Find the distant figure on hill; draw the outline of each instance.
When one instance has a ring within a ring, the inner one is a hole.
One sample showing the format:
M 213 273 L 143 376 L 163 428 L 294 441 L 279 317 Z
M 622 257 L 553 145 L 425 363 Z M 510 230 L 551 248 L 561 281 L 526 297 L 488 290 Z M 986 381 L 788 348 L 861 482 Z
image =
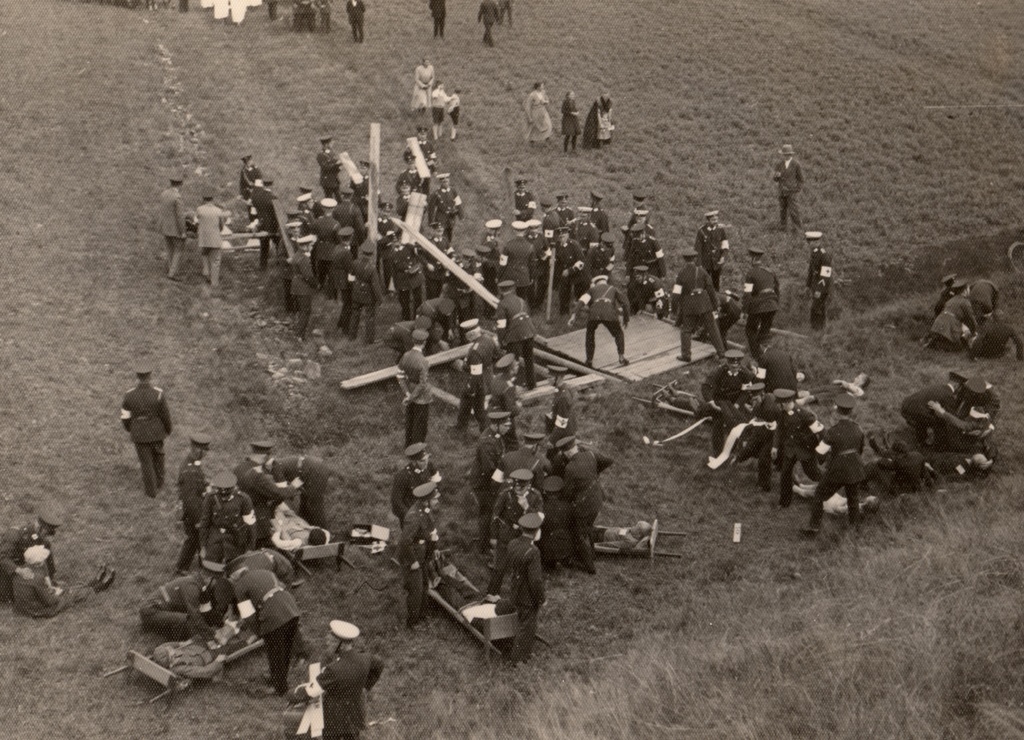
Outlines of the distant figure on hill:
M 536 82 L 524 105 L 527 123 L 527 139 L 529 143 L 543 143 L 552 136 L 552 123 L 547 108 L 550 102 L 542 82 Z
M 572 152 L 576 151 L 577 140 L 581 130 L 579 119 L 579 113 L 574 92 L 569 91 L 564 98 L 561 109 L 562 116 L 561 123 L 562 134 L 564 139 L 563 144 L 563 152 L 567 153 L 571 144 Z
M 159 200 L 160 209 L 159 214 L 160 229 L 165 238 L 167 258 L 167 279 L 178 281 L 177 272 L 185 242 L 186 225 L 180 191 L 180 187 L 183 181 L 180 176 L 170 177 L 170 186 L 161 192 Z
M 446 0 L 428 0 L 433 22 L 433 32 L 434 38 L 444 38 L 445 23 L 446 15 Z
M 492 32 L 492 28 L 499 18 L 499 11 L 495 0 L 482 0 L 478 13 L 478 23 L 483 22 L 485 29 L 483 40 L 484 44 L 490 47 L 494 46 Z
M 121 421 L 135 446 L 140 463 L 145 495 L 153 499 L 164 486 L 164 462 L 163 441 L 172 431 L 172 423 L 166 399 L 163 390 L 151 384 L 152 367 L 148 363 L 139 362 L 136 366 L 137 385 L 124 396 L 120 414 Z
M 346 5 L 346 10 L 354 42 L 359 43 L 364 43 L 364 30 L 363 26 L 366 7 L 363 0 L 347 0 Z
M 779 212 L 779 231 L 785 231 L 787 227 L 787 218 L 792 224 L 793 232 L 799 231 L 802 227 L 798 202 L 798 194 L 802 190 L 804 179 L 801 166 L 794 158 L 794 150 L 791 144 L 784 144 L 781 149 L 782 160 L 777 163 L 774 169 L 773 180 L 778 184 Z
M 500 26 L 503 24 L 505 16 L 507 15 L 509 28 L 511 28 L 513 24 L 512 13 L 513 0 L 497 0 L 499 14 L 497 22 Z
M 415 113 L 423 113 L 430 107 L 432 87 L 434 83 L 434 67 L 425 56 L 414 72 L 414 84 L 410 106 L 411 111 Z
M 584 149 L 594 149 L 610 145 L 614 128 L 611 118 L 612 101 L 607 91 L 604 91 L 592 105 L 588 114 L 583 130 L 583 136 L 582 145 Z

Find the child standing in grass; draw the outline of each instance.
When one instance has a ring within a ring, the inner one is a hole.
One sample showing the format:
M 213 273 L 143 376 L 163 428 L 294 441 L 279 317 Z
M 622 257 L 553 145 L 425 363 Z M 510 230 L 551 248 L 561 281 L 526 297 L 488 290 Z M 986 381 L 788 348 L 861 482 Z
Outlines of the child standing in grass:
M 451 122 L 451 133 L 450 138 L 453 142 L 457 137 L 457 128 L 459 124 L 460 108 L 461 103 L 460 98 L 460 89 L 456 88 L 452 95 L 448 96 L 446 107 L 447 112 Z

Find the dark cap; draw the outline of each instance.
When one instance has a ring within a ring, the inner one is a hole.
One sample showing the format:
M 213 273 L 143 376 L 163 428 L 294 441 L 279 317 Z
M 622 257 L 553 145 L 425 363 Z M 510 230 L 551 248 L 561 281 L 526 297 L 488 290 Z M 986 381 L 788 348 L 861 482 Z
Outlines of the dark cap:
M 274 447 L 274 442 L 270 440 L 264 439 L 250 442 L 250 446 L 253 452 L 260 453 L 268 453 L 272 451 Z
M 333 139 L 333 137 L 329 136 L 324 136 L 319 139 L 321 144 L 325 144 L 330 143 Z
M 354 229 L 350 226 L 343 226 L 337 232 L 338 236 L 342 238 L 351 237 L 354 235 Z
M 506 411 L 491 411 L 487 414 L 489 421 L 498 422 L 506 420 L 510 418 L 510 413 Z
M 957 277 L 957 273 L 951 273 L 942 277 L 941 283 L 946 284 L 951 284 L 955 281 Z
M 371 165 L 370 161 L 364 160 L 359 160 L 358 165 L 361 167 L 370 167 Z
M 765 254 L 765 250 L 758 246 L 750 246 L 747 251 L 751 255 L 760 256 Z
M 416 328 L 412 333 L 412 339 L 416 342 L 425 342 L 430 336 L 428 332 L 422 329 Z
M 534 532 L 538 530 L 542 527 L 543 519 L 542 515 L 537 512 L 529 512 L 518 519 L 518 526 L 525 532 Z
M 725 359 L 730 360 L 728 359 L 742 360 L 744 356 L 743 351 L 738 349 L 728 349 L 724 354 Z
M 531 470 L 524 468 L 513 470 L 509 477 L 514 481 L 529 482 L 533 480 L 534 476 L 533 472 Z
M 407 446 L 404 451 L 404 455 L 409 458 L 419 458 L 426 450 L 428 446 L 424 443 L 420 442 Z
M 425 125 L 419 124 L 421 125 L 417 125 L 416 130 L 417 133 L 424 133 L 428 131 L 428 129 Z
M 787 401 L 794 400 L 796 396 L 796 392 L 792 389 L 778 388 L 773 391 L 774 398 L 779 401 Z
M 172 185 L 181 185 L 183 182 L 183 177 L 180 175 L 173 175 L 168 179 Z
M 541 208 L 546 209 L 553 207 L 553 203 L 549 198 L 545 197 L 540 199 L 540 204 Z
M 515 355 L 511 353 L 506 353 L 498 360 L 494 364 L 495 369 L 500 370 L 506 369 L 512 366 L 515 360 Z
M 968 286 L 968 281 L 964 278 L 957 278 L 952 282 L 951 287 L 954 290 L 962 290 Z
M 959 383 L 964 383 L 967 381 L 967 377 L 956 371 L 950 371 L 948 374 L 949 381 Z
M 977 395 L 981 395 L 987 392 L 988 388 L 987 382 L 983 379 L 979 377 L 973 377 L 966 381 L 965 389 L 971 393 Z
M 135 362 L 134 371 L 137 376 L 142 377 L 151 375 L 153 371 L 152 365 L 149 361 L 143 360 Z
M 263 178 L 263 182 L 265 186 L 270 186 L 274 184 L 274 179 L 271 177 L 266 176 Z
M 498 283 L 498 288 L 503 291 L 508 290 L 514 290 L 516 286 L 515 282 L 512 280 L 503 280 Z
M 640 222 L 636 222 L 629 230 L 633 233 L 640 233 L 644 232 L 645 228 L 644 224 Z
M 856 405 L 856 399 L 852 396 L 846 393 L 843 393 L 836 397 L 835 404 L 838 409 L 845 410 L 852 410 Z
M 514 181 L 516 185 L 524 185 L 528 183 L 529 182 L 527 179 L 523 178 L 518 178 Z
M 250 154 L 246 154 L 241 157 L 241 161 L 246 163 L 250 161 L 252 159 L 252 155 Z
M 590 191 L 590 195 L 591 199 L 595 201 L 599 201 L 603 200 L 603 195 L 595 191 Z
M 534 443 L 541 442 L 546 438 L 546 434 L 539 432 L 524 432 L 522 436 L 524 441 Z
M 190 435 L 189 439 L 192 444 L 198 447 L 208 448 L 212 441 L 210 435 L 198 432 L 195 432 Z
M 298 188 L 299 192 L 304 194 L 307 193 L 311 193 L 313 192 L 313 188 L 305 186 L 300 185 Z
M 695 249 L 691 246 L 683 249 L 680 255 L 685 259 L 695 259 L 698 255 Z
M 615 238 L 611 231 L 602 233 L 601 238 L 601 242 L 607 244 L 614 244 Z
M 561 477 L 555 476 L 547 476 L 543 482 L 542 487 L 545 492 L 553 493 L 562 491 L 564 487 L 564 481 Z
M 212 188 L 204 188 L 202 192 L 202 196 L 203 200 L 214 200 L 215 194 Z
M 53 528 L 60 527 L 63 523 L 63 518 L 53 505 L 48 503 L 43 503 L 37 509 L 36 516 L 39 521 Z
M 413 496 L 418 499 L 426 497 L 433 493 L 436 489 L 437 484 L 433 481 L 429 481 L 413 488 L 412 493 Z
M 224 471 L 215 475 L 210 482 L 211 487 L 218 490 L 229 490 L 233 488 L 237 485 L 237 478 L 231 471 Z
M 572 446 L 576 443 L 576 436 L 570 435 L 559 439 L 555 444 L 556 449 L 565 449 Z
M 556 200 L 560 202 L 568 199 L 568 195 L 563 193 L 556 195 Z

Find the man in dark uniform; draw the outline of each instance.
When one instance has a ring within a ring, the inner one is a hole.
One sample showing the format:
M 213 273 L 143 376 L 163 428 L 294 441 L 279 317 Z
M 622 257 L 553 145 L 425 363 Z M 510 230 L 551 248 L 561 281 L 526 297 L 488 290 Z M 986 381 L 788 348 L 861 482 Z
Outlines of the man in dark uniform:
M 130 435 L 140 462 L 145 496 L 154 498 L 164 485 L 164 463 L 163 440 L 172 432 L 172 422 L 163 390 L 150 384 L 152 369 L 148 363 L 139 363 L 135 368 L 138 384 L 124 396 L 120 414 L 121 422 Z
M 416 248 L 412 243 L 406 244 L 395 242 L 387 257 L 390 273 L 401 309 L 401 316 L 403 320 L 412 320 L 423 299 L 424 271 L 422 262 Z
M 253 527 L 257 523 L 251 500 L 248 495 L 237 490 L 237 478 L 232 472 L 221 472 L 210 481 L 211 492 L 204 497 L 201 518 L 197 526 L 201 546 L 200 556 L 203 566 L 212 570 L 222 571 L 225 563 L 249 550 L 253 543 Z
M 352 648 L 354 640 L 361 634 L 355 625 L 341 620 L 331 620 L 330 625 L 331 633 L 339 640 L 332 660 L 326 661 L 318 676 L 308 683 L 300 685 L 292 690 L 290 699 L 294 702 L 321 701 L 323 720 L 322 740 L 359 740 L 362 730 L 366 728 L 364 694 L 372 689 L 379 679 L 384 667 L 383 662 L 377 657 L 355 652 Z
M 723 353 L 725 362 L 709 374 L 701 386 L 701 393 L 707 407 L 695 409 L 695 415 L 700 416 L 710 415 L 713 419 L 711 440 L 712 454 L 716 456 L 721 452 L 728 432 L 738 423 L 745 421 L 738 409 L 743 393 L 743 387 L 754 380 L 754 374 L 740 365 L 744 356 L 743 351 L 732 349 Z
M 798 461 L 801 465 L 804 472 L 812 481 L 819 481 L 820 471 L 817 463 L 816 452 L 823 426 L 810 411 L 805 408 L 796 406 L 796 394 L 793 390 L 779 388 L 773 394 L 780 407 L 780 411 L 776 433 L 776 440 L 771 451 L 772 459 L 777 460 L 780 470 L 779 507 L 786 508 L 791 504 L 793 492 L 793 471 Z
M 319 15 L 320 22 L 319 26 L 322 33 L 329 33 L 331 30 L 331 9 L 330 5 L 333 0 L 315 0 L 315 5 Z
M 475 417 L 481 432 L 486 428 L 487 422 L 485 412 L 488 397 L 492 383 L 494 362 L 500 352 L 496 341 L 492 335 L 483 333 L 476 318 L 463 322 L 460 326 L 470 347 L 465 360 L 456 361 L 456 368 L 461 367 L 465 374 L 465 383 L 460 399 L 459 411 L 455 427 L 455 431 L 465 431 L 471 416 Z
M 248 552 L 238 556 L 225 565 L 225 575 L 232 582 L 238 579 L 246 572 L 252 570 L 262 570 L 272 572 L 278 580 L 292 588 L 300 586 L 304 583 L 304 579 L 296 579 L 294 566 L 288 556 L 275 549 L 269 548 L 262 549 Z
M 291 272 L 289 291 L 298 315 L 296 318 L 295 329 L 300 340 L 305 340 L 312 313 L 313 299 L 318 286 L 317 280 L 310 257 L 311 251 L 319 242 L 316 236 L 310 234 L 299 237 L 296 241 L 297 249 L 289 259 Z
M 603 493 L 599 477 L 613 462 L 610 458 L 589 449 L 580 448 L 574 435 L 560 439 L 557 446 L 565 462 L 561 473 L 564 483 L 564 497 L 573 504 L 569 525 L 575 559 L 584 571 L 591 574 L 596 573 L 591 536 L 594 523 L 600 511 L 603 499 Z
M 914 432 L 919 445 L 924 446 L 934 444 L 941 447 L 944 442 L 945 426 L 941 418 L 934 413 L 928 404 L 933 401 L 939 402 L 945 409 L 956 409 L 958 399 L 962 393 L 966 378 L 958 373 L 950 372 L 948 382 L 930 385 L 904 399 L 900 408 L 901 415 Z
M 441 295 L 447 272 L 432 256 L 423 254 L 421 258 L 424 266 L 424 290 L 426 299 L 436 298 Z M 434 246 L 449 256 L 454 256 L 449 240 L 444 235 L 442 225 L 438 222 L 430 224 L 432 232 L 428 238 Z
M 460 220 L 464 217 L 461 196 L 450 186 L 450 173 L 444 172 L 436 176 L 439 182 L 439 188 L 430 194 L 427 205 L 427 216 L 430 222 L 438 222 L 442 224 L 444 235 L 450 243 L 453 238 L 453 231 L 456 220 Z
M 334 247 L 330 255 L 331 259 L 328 269 L 328 286 L 336 286 L 335 296 L 341 304 L 336 327 L 347 333 L 351 322 L 353 305 L 354 261 L 352 242 L 354 233 L 352 227 L 344 226 L 338 230 L 338 242 Z M 329 289 L 328 296 L 332 295 Z
M 863 452 L 865 437 L 864 432 L 851 416 L 857 401 L 849 394 L 842 394 L 835 399 L 835 407 L 840 417 L 835 424 L 826 431 L 816 449 L 817 454 L 827 456 L 824 471 L 817 486 L 809 523 L 804 532 L 813 537 L 819 531 L 823 514 L 823 504 L 842 488 L 847 500 L 849 525 L 859 529 L 860 523 L 860 508 L 858 500 L 858 492 L 866 477 L 861 458 Z
M 591 288 L 579 297 L 577 305 L 568 322 L 571 328 L 574 324 L 578 311 L 587 311 L 587 319 L 585 339 L 586 366 L 592 367 L 596 344 L 595 334 L 599 325 L 605 326 L 614 338 L 619 358 L 619 365 L 624 366 L 630 364 L 625 356 L 625 338 L 623 329 L 628 325 L 630 317 L 628 305 L 624 297 L 616 287 L 609 284 L 607 275 L 598 275 L 593 280 Z
M 323 137 L 319 139 L 323 149 L 317 155 L 317 161 L 320 172 L 319 181 L 325 197 L 340 200 L 340 184 L 339 175 L 341 164 L 338 156 L 331 147 L 332 137 Z
M 958 277 L 956 273 L 951 273 L 942 277 L 941 282 L 943 287 L 933 310 L 936 318 L 943 312 L 946 302 L 956 294 L 952 288 Z
M 738 441 L 733 462 L 737 464 L 749 459 L 757 459 L 757 477 L 759 488 L 765 492 L 770 492 L 772 483 L 772 468 L 773 462 L 771 454 L 781 409 L 773 394 L 765 393 L 765 383 L 758 381 L 743 385 L 743 392 L 747 399 L 743 405 L 750 409 L 750 419 L 746 421 L 747 427 Z
M 529 660 L 536 635 L 538 612 L 546 601 L 540 552 L 534 543 L 539 539 L 543 518 L 538 512 L 529 512 L 519 520 L 520 536 L 509 543 L 505 570 L 510 574 L 510 599 L 517 610 L 518 628 L 510 657 L 513 663 L 523 663 Z
M 804 179 L 801 166 L 794 158 L 794 148 L 788 144 L 784 144 L 781 149 L 782 160 L 777 163 L 774 170 L 773 179 L 778 185 L 779 215 L 779 230 L 785 231 L 787 224 L 787 215 L 795 232 L 801 229 L 801 222 L 797 196 L 802 189 Z
M 607 214 L 600 206 L 604 196 L 591 190 L 590 195 L 591 206 L 590 221 L 596 228 L 601 235 L 609 232 L 610 226 Z
M 1024 361 L 1024 342 L 1019 334 L 1002 319 L 1001 312 L 997 310 L 983 315 L 979 319 L 979 330 L 976 336 L 969 341 L 968 356 L 972 361 L 979 358 L 1002 358 L 1006 353 L 1008 342 L 1012 341 L 1016 349 L 1016 358 L 1018 362 Z
M 660 279 L 651 275 L 645 265 L 635 265 L 626 290 L 630 314 L 635 315 L 649 308 L 659 319 L 663 319 L 669 314 L 669 304 L 668 297 Z
M 193 561 L 201 546 L 199 525 L 202 520 L 204 494 L 207 490 L 207 479 L 202 466 L 202 461 L 212 440 L 209 435 L 194 432 L 190 437 L 190 450 L 179 468 L 177 486 L 182 508 L 182 524 L 185 536 L 175 567 L 177 575 L 185 575 L 190 569 Z
M 377 307 L 383 302 L 383 290 L 375 264 L 375 250 L 372 244 L 366 244 L 360 251 L 360 257 L 353 266 L 352 273 L 355 279 L 352 283 L 352 299 L 353 309 L 347 337 L 354 342 L 358 337 L 358 330 L 361 316 L 364 320 L 364 343 L 373 344 L 375 340 L 376 316 Z
M 646 265 L 651 274 L 663 279 L 666 274 L 664 260 L 664 254 L 656 238 L 652 235 L 649 226 L 643 221 L 639 221 L 631 227 L 628 246 L 625 250 L 626 267 L 630 272 L 635 265 Z
M 498 281 L 512 280 L 515 284 L 516 295 L 527 302 L 531 296 L 534 279 L 533 271 L 534 255 L 533 245 L 525 238 L 526 226 L 525 222 L 516 220 L 511 224 L 516 236 L 503 246 L 498 263 Z
M 518 368 L 518 364 L 513 354 L 507 353 L 494 363 L 495 374 L 489 392 L 488 409 L 495 411 L 503 411 L 509 413 L 510 430 L 505 434 L 506 449 L 514 449 L 518 447 L 518 439 L 516 427 L 516 421 L 522 409 L 522 404 L 518 397 L 518 389 L 514 382 Z
M 239 490 L 247 495 L 251 501 L 256 520 L 253 531 L 253 547 L 271 546 L 272 521 L 276 507 L 281 503 L 286 501 L 295 510 L 294 501 L 300 490 L 291 484 L 279 485 L 274 479 L 272 472 L 274 463 L 273 454 L 274 443 L 266 440 L 250 442 L 251 454 L 235 468 L 234 472 Z
M 440 500 L 435 482 L 429 481 L 413 489 L 415 503 L 406 514 L 398 545 L 398 559 L 403 575 L 403 585 L 406 592 L 406 627 L 414 629 L 423 619 L 425 608 L 427 585 L 427 566 L 431 562 L 439 539 L 434 514 Z
M 299 489 L 299 506 L 297 512 L 305 521 L 314 526 L 330 530 L 330 518 L 327 511 L 328 500 L 331 494 L 330 479 L 339 475 L 337 471 L 320 458 L 303 455 L 293 455 L 272 461 L 272 474 L 276 483 L 288 482 L 292 488 Z
M 743 312 L 746 316 L 746 334 L 749 352 L 754 359 L 760 361 L 763 346 L 769 339 L 773 320 L 779 306 L 779 281 L 775 274 L 762 265 L 764 250 L 756 245 L 747 249 L 751 259 L 751 266 L 747 273 L 744 283 Z
M 342 228 L 349 227 L 353 230 L 351 243 L 352 257 L 356 257 L 356 250 L 365 242 L 367 234 L 365 219 L 359 207 L 353 200 L 353 190 L 347 186 L 343 187 L 339 186 L 338 190 L 339 194 L 338 201 L 331 212 L 332 216 Z
M 247 203 L 250 199 L 256 180 L 262 179 L 262 173 L 259 167 L 252 163 L 252 155 L 246 155 L 241 158 L 243 164 L 239 176 L 239 196 Z
M 506 411 L 488 411 L 489 427 L 480 435 L 469 476 L 478 507 L 478 546 L 481 554 L 489 553 L 490 524 L 494 503 L 498 492 L 505 479 L 500 464 L 506 450 L 505 437 L 511 428 L 510 414 Z
M 492 28 L 499 18 L 499 11 L 495 0 L 482 0 L 478 13 L 478 23 L 482 22 L 485 27 L 483 42 L 486 46 L 493 47 L 494 43 L 492 33 Z
M 724 357 L 725 349 L 716 320 L 716 313 L 719 302 L 716 283 L 703 268 L 696 263 L 698 252 L 694 247 L 682 250 L 684 263 L 677 276 L 672 291 L 673 296 L 677 303 L 677 315 L 675 323 L 680 331 L 680 342 L 681 354 L 677 359 L 684 362 L 691 362 L 691 343 L 693 332 L 698 325 L 702 325 L 706 335 L 719 357 Z
M 975 316 L 979 318 L 984 315 L 992 313 L 998 308 L 999 290 L 995 284 L 991 281 L 986 279 L 980 279 L 971 284 L 968 291 L 969 299 L 973 309 Z
M 592 208 L 580 206 L 578 209 L 577 221 L 574 225 L 573 234 L 576 240 L 580 245 L 586 256 L 592 250 L 599 246 L 601 237 L 601 233 L 591 221 L 592 212 Z
M 278 223 L 274 202 L 277 196 L 272 192 L 273 178 L 265 177 L 261 180 L 257 180 L 251 195 L 252 206 L 256 213 L 260 229 L 269 235 L 260 239 L 260 271 L 265 271 L 269 261 L 271 243 L 279 244 L 280 225 Z
M 704 214 L 705 223 L 697 232 L 694 248 L 700 259 L 700 265 L 710 277 L 716 292 L 720 289 L 720 277 L 729 247 L 729 242 L 724 227 L 718 223 L 719 210 L 713 210 Z
M 142 629 L 160 634 L 171 640 L 181 641 L 196 637 L 206 640 L 211 639 L 216 629 L 221 626 L 232 596 L 230 585 L 222 575 L 208 570 L 204 570 L 178 577 L 162 585 L 145 599 L 138 610 Z
M 592 278 L 600 274 L 610 275 L 615 259 L 614 235 L 608 231 L 601 235 L 599 244 L 588 249 L 585 259 L 586 271 Z
M 570 238 L 569 227 L 561 225 L 556 231 L 556 243 L 553 249 L 555 258 L 555 282 L 559 292 L 559 309 L 562 314 L 568 313 L 572 302 L 579 299 L 586 291 L 590 284 L 591 276 L 587 273 L 584 253 L 579 244 Z
M 755 370 L 755 376 L 765 384 L 765 392 L 770 394 L 779 388 L 784 388 L 798 392 L 799 382 L 804 378 L 803 374 L 797 369 L 795 360 L 792 355 L 774 344 L 768 344 L 764 349 L 759 365 Z
M 812 330 L 824 330 L 827 319 L 827 305 L 833 277 L 833 273 L 831 257 L 826 252 L 821 242 L 822 233 L 817 231 L 807 231 L 804 237 L 811 248 L 807 276 L 807 288 L 811 295 L 810 322 Z
M 487 590 L 487 595 L 499 595 L 505 571 L 509 543 L 522 533 L 518 523 L 522 516 L 528 512 L 543 512 L 543 500 L 541 492 L 533 486 L 534 474 L 529 468 L 514 469 L 508 476 L 509 483 L 499 493 L 495 502 L 492 514 L 491 542 L 494 547 L 494 566 Z
M 561 227 L 570 227 L 575 224 L 576 217 L 575 212 L 568 202 L 568 195 L 563 193 L 556 195 L 556 201 L 555 212 L 559 218 Z
M 552 375 L 552 384 L 556 391 L 553 399 L 551 412 L 545 416 L 546 430 L 551 436 L 551 442 L 555 443 L 564 436 L 576 435 L 578 425 L 578 418 L 576 410 L 576 397 L 574 392 L 566 383 L 567 367 L 552 364 L 549 369 Z
M 549 198 L 545 197 L 540 200 L 540 207 L 544 211 L 544 215 L 542 219 L 542 235 L 550 247 L 555 246 L 557 230 L 562 226 L 562 220 L 555 209 L 555 205 Z
M 431 460 L 429 451 L 425 443 L 420 442 L 407 447 L 404 452 L 407 462 L 405 466 L 393 475 L 390 501 L 392 513 L 398 518 L 400 528 L 404 526 L 405 516 L 416 501 L 413 491 L 420 486 L 426 483 L 431 482 L 438 485 L 442 480 L 442 476 Z
M 352 33 L 353 39 L 355 43 L 364 43 L 364 29 L 365 3 L 361 0 L 346 0 L 346 10 Z
M 428 432 L 429 414 L 432 392 L 429 377 L 429 364 L 424 356 L 424 348 L 430 335 L 425 330 L 415 329 L 412 335 L 414 345 L 401 359 L 398 364 L 399 372 L 397 379 L 404 393 L 403 404 L 405 411 L 405 446 L 425 441 Z
M 444 34 L 446 14 L 446 0 L 428 0 L 429 6 L 433 21 L 433 34 L 434 38 L 444 38 Z
M 359 174 L 359 178 L 350 178 L 348 188 L 352 193 L 351 200 L 358 209 L 361 215 L 360 223 L 366 224 L 368 220 L 369 180 L 371 163 L 365 160 L 360 160 L 357 164 Z M 378 224 L 380 220 L 380 214 L 378 214 Z M 391 229 L 395 228 L 392 224 Z M 382 231 L 378 228 L 378 232 Z
M 44 504 L 37 509 L 35 521 L 23 526 L 9 528 L 0 540 L 0 602 L 10 601 L 12 597 L 12 582 L 16 569 L 24 564 L 24 552 L 30 547 L 42 544 L 50 553 L 46 559 L 47 573 L 52 580 L 56 575 L 56 567 L 52 552 L 51 540 L 62 523 L 62 518 L 54 507 Z
M 495 309 L 495 319 L 497 333 L 503 347 L 523 361 L 523 381 L 528 390 L 536 387 L 533 356 L 533 344 L 536 333 L 527 303 L 515 293 L 516 283 L 510 279 L 499 283 L 501 297 Z
M 448 349 L 447 343 L 456 334 L 454 320 L 455 305 L 453 300 L 444 294 L 435 298 L 427 299 L 416 309 L 416 318 L 424 317 L 430 320 L 428 351 L 433 351 L 438 347 Z
M 527 431 L 523 435 L 523 445 L 517 449 L 506 452 L 502 457 L 499 466 L 505 480 L 509 479 L 512 472 L 522 469 L 528 470 L 534 474 L 535 488 L 537 483 L 543 480 L 550 470 L 551 464 L 541 449 L 541 445 L 548 438 L 544 433 Z
M 271 571 L 264 570 L 248 570 L 233 580 L 232 585 L 239 615 L 264 640 L 271 686 L 262 688 L 266 695 L 272 694 L 283 695 L 288 691 L 288 673 L 294 644 L 302 639 L 298 637 L 301 612 L 293 596 Z
M 525 188 L 529 181 L 523 178 L 515 179 L 515 190 L 513 194 L 514 202 L 514 220 L 525 221 L 532 219 L 537 207 L 536 199 L 533 193 Z

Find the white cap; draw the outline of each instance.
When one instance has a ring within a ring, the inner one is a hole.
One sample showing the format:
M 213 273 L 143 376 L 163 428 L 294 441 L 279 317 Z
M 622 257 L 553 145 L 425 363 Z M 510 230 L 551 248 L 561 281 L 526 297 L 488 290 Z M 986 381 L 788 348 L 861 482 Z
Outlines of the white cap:
M 300 244 L 311 244 L 317 242 L 317 238 L 314 234 L 309 234 L 298 238 L 296 241 Z
M 819 231 L 806 231 L 805 234 L 805 240 L 817 240 L 822 238 L 823 234 Z
M 338 203 L 335 199 L 331 198 L 325 198 L 320 201 L 320 205 L 326 208 L 333 208 L 337 207 Z
M 298 221 L 290 221 L 285 224 L 286 228 L 298 228 L 302 226 L 304 222 Z
M 299 196 L 296 199 L 297 202 L 304 202 L 312 200 L 312 193 L 304 193 Z
M 492 219 L 485 222 L 485 227 L 489 229 L 498 229 L 503 225 L 503 221 L 500 219 Z
M 243 619 L 247 619 L 253 616 L 256 612 L 251 600 L 246 599 L 246 600 L 238 603 L 237 605 L 239 616 Z
M 527 223 L 519 220 L 516 220 L 511 223 L 512 230 L 521 231 L 527 229 Z
M 254 186 L 259 187 L 263 187 L 264 183 L 262 179 L 256 179 L 254 182 Z
M 45 546 L 40 544 L 29 547 L 23 553 L 24 562 L 28 565 L 39 565 L 47 561 L 50 555 L 50 550 Z
M 527 220 L 526 224 L 528 228 L 536 228 L 541 226 L 542 222 L 538 219 L 534 219 Z
M 475 318 L 461 322 L 459 326 L 462 330 L 467 331 L 477 328 L 479 325 L 479 320 Z
M 349 641 L 356 639 L 360 633 L 359 628 L 353 624 L 342 620 L 332 620 L 329 625 L 331 633 L 339 639 Z

